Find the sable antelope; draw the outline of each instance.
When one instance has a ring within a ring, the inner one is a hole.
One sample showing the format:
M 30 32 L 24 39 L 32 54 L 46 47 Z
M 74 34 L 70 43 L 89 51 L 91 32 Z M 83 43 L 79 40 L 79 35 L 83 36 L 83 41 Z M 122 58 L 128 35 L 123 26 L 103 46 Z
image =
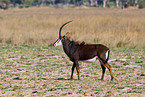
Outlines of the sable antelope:
M 112 70 L 111 67 L 108 62 L 109 58 L 109 52 L 110 52 L 109 48 L 101 44 L 87 44 L 84 42 L 80 43 L 74 42 L 76 41 L 71 40 L 67 37 L 68 33 L 66 35 L 62 36 L 61 35 L 62 28 L 67 24 L 73 21 L 69 21 L 67 22 L 60 27 L 59 34 L 59 40 L 58 38 L 59 42 L 61 40 L 63 47 L 64 51 L 69 58 L 73 63 L 71 77 L 72 80 L 73 78 L 73 73 L 75 68 L 75 66 L 78 74 L 78 79 L 80 79 L 80 76 L 79 65 L 78 61 L 94 61 L 98 58 L 100 62 L 102 70 L 102 75 L 101 80 L 103 80 L 106 68 L 107 67 L 109 69 L 111 77 L 111 80 L 113 80 Z

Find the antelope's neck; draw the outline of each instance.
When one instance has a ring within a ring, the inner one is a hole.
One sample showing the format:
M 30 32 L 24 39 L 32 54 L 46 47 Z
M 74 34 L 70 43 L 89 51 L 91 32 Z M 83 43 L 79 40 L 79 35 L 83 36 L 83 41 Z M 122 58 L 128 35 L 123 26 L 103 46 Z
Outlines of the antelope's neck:
M 69 58 L 71 54 L 72 55 L 74 52 L 76 48 L 75 47 L 74 43 L 72 42 L 66 42 L 68 43 L 63 43 L 63 47 L 64 51 L 67 55 Z

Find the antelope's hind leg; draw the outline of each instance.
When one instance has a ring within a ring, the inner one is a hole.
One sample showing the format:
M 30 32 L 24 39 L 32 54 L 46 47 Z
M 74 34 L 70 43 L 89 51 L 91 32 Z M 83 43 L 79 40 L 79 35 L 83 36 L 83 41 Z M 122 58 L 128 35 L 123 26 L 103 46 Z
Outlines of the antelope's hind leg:
M 101 80 L 105 79 L 104 78 L 104 76 L 106 69 L 106 67 L 105 67 L 103 62 L 100 60 L 99 60 L 101 65 L 102 71 L 102 75 Z
M 102 71 L 102 75 L 101 80 L 105 79 L 104 78 L 104 76 L 106 68 L 104 65 L 101 65 Z
M 105 63 L 107 64 L 103 64 L 109 69 L 110 72 L 111 78 L 112 81 L 114 77 L 113 76 L 111 66 L 109 63 Z

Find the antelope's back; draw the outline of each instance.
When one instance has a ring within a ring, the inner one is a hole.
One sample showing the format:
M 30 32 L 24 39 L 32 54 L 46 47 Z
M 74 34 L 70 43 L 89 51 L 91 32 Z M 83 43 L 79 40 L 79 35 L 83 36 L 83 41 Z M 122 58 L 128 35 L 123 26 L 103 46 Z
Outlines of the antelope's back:
M 109 48 L 101 44 L 87 44 L 85 45 L 80 45 L 78 49 L 80 60 L 84 60 L 93 58 L 101 54 L 104 54 L 105 56 L 106 52 L 110 49 Z

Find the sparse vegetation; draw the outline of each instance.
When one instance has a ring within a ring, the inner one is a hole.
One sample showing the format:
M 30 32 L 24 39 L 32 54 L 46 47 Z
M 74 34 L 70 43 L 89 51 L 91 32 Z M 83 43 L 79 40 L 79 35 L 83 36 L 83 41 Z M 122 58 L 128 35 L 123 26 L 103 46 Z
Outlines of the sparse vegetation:
M 145 66 L 144 60 L 145 51 L 140 49 L 133 49 L 125 48 L 115 49 L 111 49 L 110 62 L 113 69 L 113 73 L 115 77 L 114 81 L 110 81 L 110 74 L 108 70 L 106 72 L 104 81 L 100 81 L 101 71 L 101 67 L 99 62 L 89 63 L 80 63 L 80 70 L 81 80 L 77 80 L 77 73 L 75 70 L 74 80 L 69 80 L 70 77 L 72 64 L 64 53 L 61 47 L 56 48 L 52 47 L 44 46 L 36 45 L 38 46 L 31 46 L 25 45 L 21 46 L 11 45 L 0 45 L 0 55 L 1 53 L 0 60 L 0 96 L 76 96 L 95 96 L 99 97 L 110 96 L 118 96 L 143 97 L 145 90 L 144 86 L 145 84 L 144 79 L 145 81 L 145 72 L 144 74 Z

